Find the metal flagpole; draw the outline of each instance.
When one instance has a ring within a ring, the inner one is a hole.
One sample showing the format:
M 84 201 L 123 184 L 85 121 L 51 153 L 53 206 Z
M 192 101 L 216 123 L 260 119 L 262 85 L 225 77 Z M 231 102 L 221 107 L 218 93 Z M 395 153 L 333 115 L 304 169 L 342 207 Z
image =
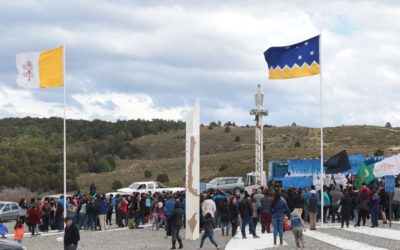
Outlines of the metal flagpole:
M 64 73 L 63 77 L 64 83 L 63 90 L 64 88 L 64 112 L 63 127 L 64 139 L 63 166 L 63 174 L 64 182 L 63 180 L 64 196 L 64 218 L 66 218 L 67 212 L 66 207 L 67 209 L 66 203 L 67 205 L 66 186 L 66 76 L 65 54 L 65 44 L 63 47 L 63 61 Z
M 322 120 L 323 112 L 323 99 L 322 78 L 322 73 L 321 52 L 321 41 L 322 33 L 320 30 L 319 43 L 319 56 L 320 76 L 320 152 L 321 156 L 320 161 L 320 172 L 321 202 L 321 226 L 323 225 L 324 221 L 323 222 L 324 214 L 323 208 L 324 206 L 323 187 L 324 187 L 323 176 L 323 163 L 324 159 L 323 148 L 323 118 Z

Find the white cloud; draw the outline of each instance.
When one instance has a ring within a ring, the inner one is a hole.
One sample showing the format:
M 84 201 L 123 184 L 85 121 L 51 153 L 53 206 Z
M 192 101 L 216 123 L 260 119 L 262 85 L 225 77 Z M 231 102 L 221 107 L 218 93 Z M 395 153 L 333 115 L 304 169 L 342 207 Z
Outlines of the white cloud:
M 156 117 L 163 118 L 180 119 L 188 103 L 192 103 L 199 96 L 202 100 L 202 123 L 214 120 L 229 120 L 244 124 L 253 122 L 247 111 L 253 107 L 253 97 L 256 84 L 262 84 L 265 92 L 265 106 L 271 113 L 266 119 L 266 123 L 277 125 L 299 124 L 319 127 L 319 78 L 315 77 L 281 81 L 269 81 L 265 62 L 262 54 L 269 46 L 286 45 L 300 41 L 317 34 L 322 30 L 322 59 L 324 110 L 324 123 L 330 126 L 346 124 L 369 124 L 382 125 L 389 121 L 396 126 L 400 126 L 400 110 L 397 94 L 400 90 L 397 66 L 400 61 L 400 1 L 316 1 L 305 6 L 303 2 L 271 1 L 233 1 L 228 3 L 211 1 L 159 2 L 149 2 L 129 1 L 116 3 L 108 1 L 26 1 L 21 2 L 9 1 L 0 3 L 0 21 L 5 24 L 0 29 L 2 35 L 0 57 L 0 86 L 7 86 L 8 99 L 0 101 L 0 116 L 17 115 L 46 116 L 58 114 L 63 102 L 14 89 L 14 55 L 20 51 L 39 50 L 65 43 L 67 47 L 67 64 L 70 104 L 68 114 L 75 118 L 93 119 L 152 118 Z M 11 103 L 16 110 L 1 106 Z

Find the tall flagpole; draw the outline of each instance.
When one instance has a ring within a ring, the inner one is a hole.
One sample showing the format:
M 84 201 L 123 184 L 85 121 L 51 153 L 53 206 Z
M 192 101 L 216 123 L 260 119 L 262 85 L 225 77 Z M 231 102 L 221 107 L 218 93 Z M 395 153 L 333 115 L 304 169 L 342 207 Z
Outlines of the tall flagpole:
M 324 159 L 323 148 L 323 118 L 322 120 L 323 114 L 323 98 L 322 73 L 321 52 L 321 47 L 322 43 L 321 42 L 322 33 L 320 30 L 319 43 L 319 55 L 320 75 L 320 152 L 321 156 L 320 161 L 320 171 L 321 201 L 321 225 L 323 225 L 323 217 L 324 219 L 323 210 L 324 204 L 323 189 L 324 185 L 323 178 L 323 163 Z
M 67 205 L 66 186 L 66 76 L 65 54 L 66 56 L 65 49 L 65 44 L 63 47 L 63 58 L 64 76 L 63 74 L 64 80 L 64 87 L 63 85 L 64 93 L 64 114 L 63 125 L 64 141 L 63 160 L 63 174 L 64 182 L 63 180 L 64 196 L 64 218 L 66 218 L 67 212 L 67 208 L 66 203 Z

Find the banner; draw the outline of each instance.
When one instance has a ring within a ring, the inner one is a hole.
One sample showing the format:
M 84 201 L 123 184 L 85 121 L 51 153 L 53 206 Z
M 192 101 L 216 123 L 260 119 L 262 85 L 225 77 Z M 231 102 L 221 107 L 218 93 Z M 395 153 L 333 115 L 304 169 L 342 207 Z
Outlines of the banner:
M 377 163 L 375 163 L 374 167 L 374 171 L 373 173 L 375 177 L 382 177 L 388 175 L 398 175 L 400 172 L 400 154 L 393 156 L 385 159 Z
M 200 220 L 199 222 L 200 204 L 200 130 L 200 104 L 198 98 L 195 104 L 188 114 L 186 121 L 186 185 L 185 183 L 186 194 L 186 240 L 195 240 L 199 239 L 199 228 Z

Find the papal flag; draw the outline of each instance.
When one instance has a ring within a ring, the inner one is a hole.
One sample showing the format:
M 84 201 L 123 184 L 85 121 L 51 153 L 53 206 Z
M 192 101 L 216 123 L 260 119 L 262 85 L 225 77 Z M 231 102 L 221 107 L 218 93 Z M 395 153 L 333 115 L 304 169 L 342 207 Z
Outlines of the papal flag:
M 18 86 L 25 88 L 46 88 L 59 87 L 64 86 L 64 47 L 60 47 L 51 50 L 40 52 L 31 52 L 21 53 L 16 55 L 16 63 L 18 74 L 16 81 Z
M 265 59 L 268 65 L 269 73 L 269 79 L 285 79 L 316 75 L 320 73 L 319 47 L 320 41 L 320 37 L 319 35 L 302 42 L 287 46 L 275 47 L 271 47 L 264 52 Z

